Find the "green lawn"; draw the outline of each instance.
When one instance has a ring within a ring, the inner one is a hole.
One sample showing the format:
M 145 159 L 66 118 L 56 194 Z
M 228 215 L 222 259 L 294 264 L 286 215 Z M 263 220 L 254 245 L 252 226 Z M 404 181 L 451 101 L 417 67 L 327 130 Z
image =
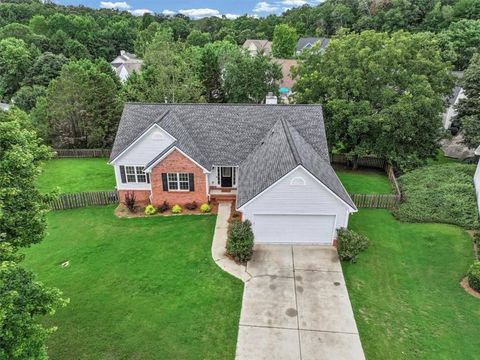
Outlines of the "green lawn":
M 465 231 L 456 226 L 439 224 L 411 224 L 398 222 L 387 210 L 362 210 L 350 218 L 350 228 L 368 236 L 370 240 L 370 247 L 360 257 L 356 264 L 344 264 L 343 269 L 363 345 L 367 359 L 463 359 L 478 359 L 480 322 L 480 300 L 469 295 L 459 286 L 459 282 L 473 261 L 473 254 L 471 240 Z
M 89 158 L 87 159 L 57 159 L 49 161 L 44 164 L 43 171 L 37 182 L 37 186 L 41 192 L 47 192 L 52 191 L 55 187 L 59 187 L 61 193 L 67 193 L 93 191 L 109 191 L 114 190 L 115 184 L 115 180 L 113 167 L 107 164 L 107 159 L 101 158 Z
M 27 251 L 25 265 L 36 272 L 44 283 L 60 288 L 71 303 L 46 319 L 47 323 L 59 326 L 48 342 L 50 357 L 56 359 L 234 359 L 243 287 L 242 282 L 223 272 L 211 259 L 211 245 L 216 216 L 190 216 L 119 219 L 113 216 L 113 206 L 55 212 L 48 215 L 49 234 L 41 244 L 34 246 Z M 70 260 L 70 267 L 62 268 L 60 263 Z
M 347 191 L 351 194 L 377 194 L 392 193 L 392 187 L 385 173 L 380 171 L 356 170 L 357 171 L 349 170 L 337 170 L 336 172 Z

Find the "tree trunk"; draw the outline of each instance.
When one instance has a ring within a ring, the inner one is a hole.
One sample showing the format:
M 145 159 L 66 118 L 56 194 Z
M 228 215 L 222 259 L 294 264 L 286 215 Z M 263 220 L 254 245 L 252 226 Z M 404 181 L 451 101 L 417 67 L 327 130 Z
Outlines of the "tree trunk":
M 357 155 L 353 155 L 352 162 L 352 166 L 353 170 L 358 170 L 358 164 L 359 156 Z

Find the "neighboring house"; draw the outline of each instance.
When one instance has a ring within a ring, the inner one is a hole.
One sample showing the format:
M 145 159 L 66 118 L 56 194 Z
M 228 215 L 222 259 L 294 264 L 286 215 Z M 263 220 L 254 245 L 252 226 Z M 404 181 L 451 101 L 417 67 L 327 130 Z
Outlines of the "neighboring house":
M 448 107 L 443 116 L 443 126 L 446 131 L 451 127 L 453 120 L 457 114 L 456 107 L 460 100 L 466 97 L 463 88 L 457 84 L 452 91 L 452 93 L 449 97 L 445 99 L 447 103 Z M 457 79 L 461 79 L 463 76 L 463 72 L 453 72 L 453 74 Z
M 300 38 L 297 43 L 295 50 L 295 54 L 297 55 L 301 54 L 304 50 L 312 48 L 315 43 L 319 42 L 320 51 L 324 51 L 327 47 L 330 40 L 329 38 L 309 37 L 307 38 Z
M 477 202 L 477 206 L 480 213 L 480 161 L 478 162 L 474 177 L 474 184 L 476 192 Z M 480 146 L 475 150 L 474 154 L 478 156 L 480 156 Z
M 281 66 L 282 74 L 282 79 L 278 82 L 279 88 L 280 93 L 282 97 L 287 98 L 291 95 L 293 86 L 295 81 L 291 73 L 291 68 L 298 65 L 298 61 L 293 59 L 276 59 L 275 61 Z
M 122 50 L 119 56 L 112 61 L 111 64 L 112 67 L 122 82 L 126 82 L 128 78 L 133 72 L 140 71 L 143 61 L 137 58 L 135 54 L 132 54 Z
M 159 206 L 166 200 L 170 205 L 183 204 L 195 201 L 199 204 L 210 201 L 235 200 L 237 209 L 243 213 L 243 219 L 251 219 L 256 243 L 284 243 L 331 244 L 336 236 L 336 229 L 347 226 L 349 214 L 357 210 L 329 162 L 321 105 L 170 104 L 151 104 L 127 103 L 123 112 L 109 162 L 114 167 L 120 199 L 124 201 L 126 192 L 133 191 L 139 201 Z
M 0 101 L 0 111 L 7 111 L 10 107 L 10 105 L 5 103 L 1 103 Z
M 271 49 L 272 47 L 272 42 L 267 40 L 249 39 L 247 39 L 242 46 L 242 47 L 250 53 L 250 55 L 255 56 L 258 54 L 271 55 L 272 51 Z

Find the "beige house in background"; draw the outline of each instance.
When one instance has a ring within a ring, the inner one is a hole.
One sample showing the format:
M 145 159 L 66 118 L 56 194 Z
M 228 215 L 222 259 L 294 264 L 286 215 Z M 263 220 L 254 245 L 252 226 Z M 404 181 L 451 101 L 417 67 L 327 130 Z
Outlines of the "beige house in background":
M 266 55 L 271 55 L 272 51 L 272 42 L 267 40 L 249 39 L 247 39 L 243 45 L 241 46 L 251 54 L 249 55 L 255 56 L 260 53 Z
M 142 66 L 143 60 L 136 58 L 138 57 L 134 54 L 129 53 L 121 49 L 120 55 L 115 58 L 111 63 L 113 69 L 122 82 L 126 82 L 129 76 L 134 72 L 139 72 Z

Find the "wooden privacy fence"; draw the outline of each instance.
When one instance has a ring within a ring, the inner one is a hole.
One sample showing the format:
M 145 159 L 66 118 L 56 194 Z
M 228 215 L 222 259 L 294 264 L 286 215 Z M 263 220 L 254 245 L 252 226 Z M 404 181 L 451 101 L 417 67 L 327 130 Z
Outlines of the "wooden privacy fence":
M 350 196 L 357 207 L 362 208 L 380 208 L 391 209 L 395 208 L 400 204 L 402 197 L 399 185 L 394 172 L 393 166 L 384 159 L 379 158 L 372 156 L 358 157 L 358 167 L 381 169 L 385 171 L 394 190 L 394 194 L 350 194 Z M 330 160 L 332 164 L 350 165 L 354 157 L 342 154 L 330 154 Z
M 383 159 L 373 156 L 366 156 L 360 157 L 358 159 L 357 165 L 360 167 L 383 169 L 387 166 L 387 160 Z M 342 154 L 330 154 L 330 163 L 335 164 L 347 165 L 352 162 L 353 156 L 346 155 Z
M 349 194 L 352 200 L 358 208 L 377 208 L 392 209 L 398 206 L 400 202 L 400 198 L 396 195 L 392 194 Z
M 53 149 L 56 153 L 56 158 L 102 158 L 109 157 L 111 150 L 109 149 Z
M 96 205 L 106 205 L 118 203 L 118 193 L 115 191 L 106 191 L 102 192 L 82 192 L 78 193 L 62 194 L 57 198 L 51 202 L 52 210 L 62 210 L 78 208 Z

